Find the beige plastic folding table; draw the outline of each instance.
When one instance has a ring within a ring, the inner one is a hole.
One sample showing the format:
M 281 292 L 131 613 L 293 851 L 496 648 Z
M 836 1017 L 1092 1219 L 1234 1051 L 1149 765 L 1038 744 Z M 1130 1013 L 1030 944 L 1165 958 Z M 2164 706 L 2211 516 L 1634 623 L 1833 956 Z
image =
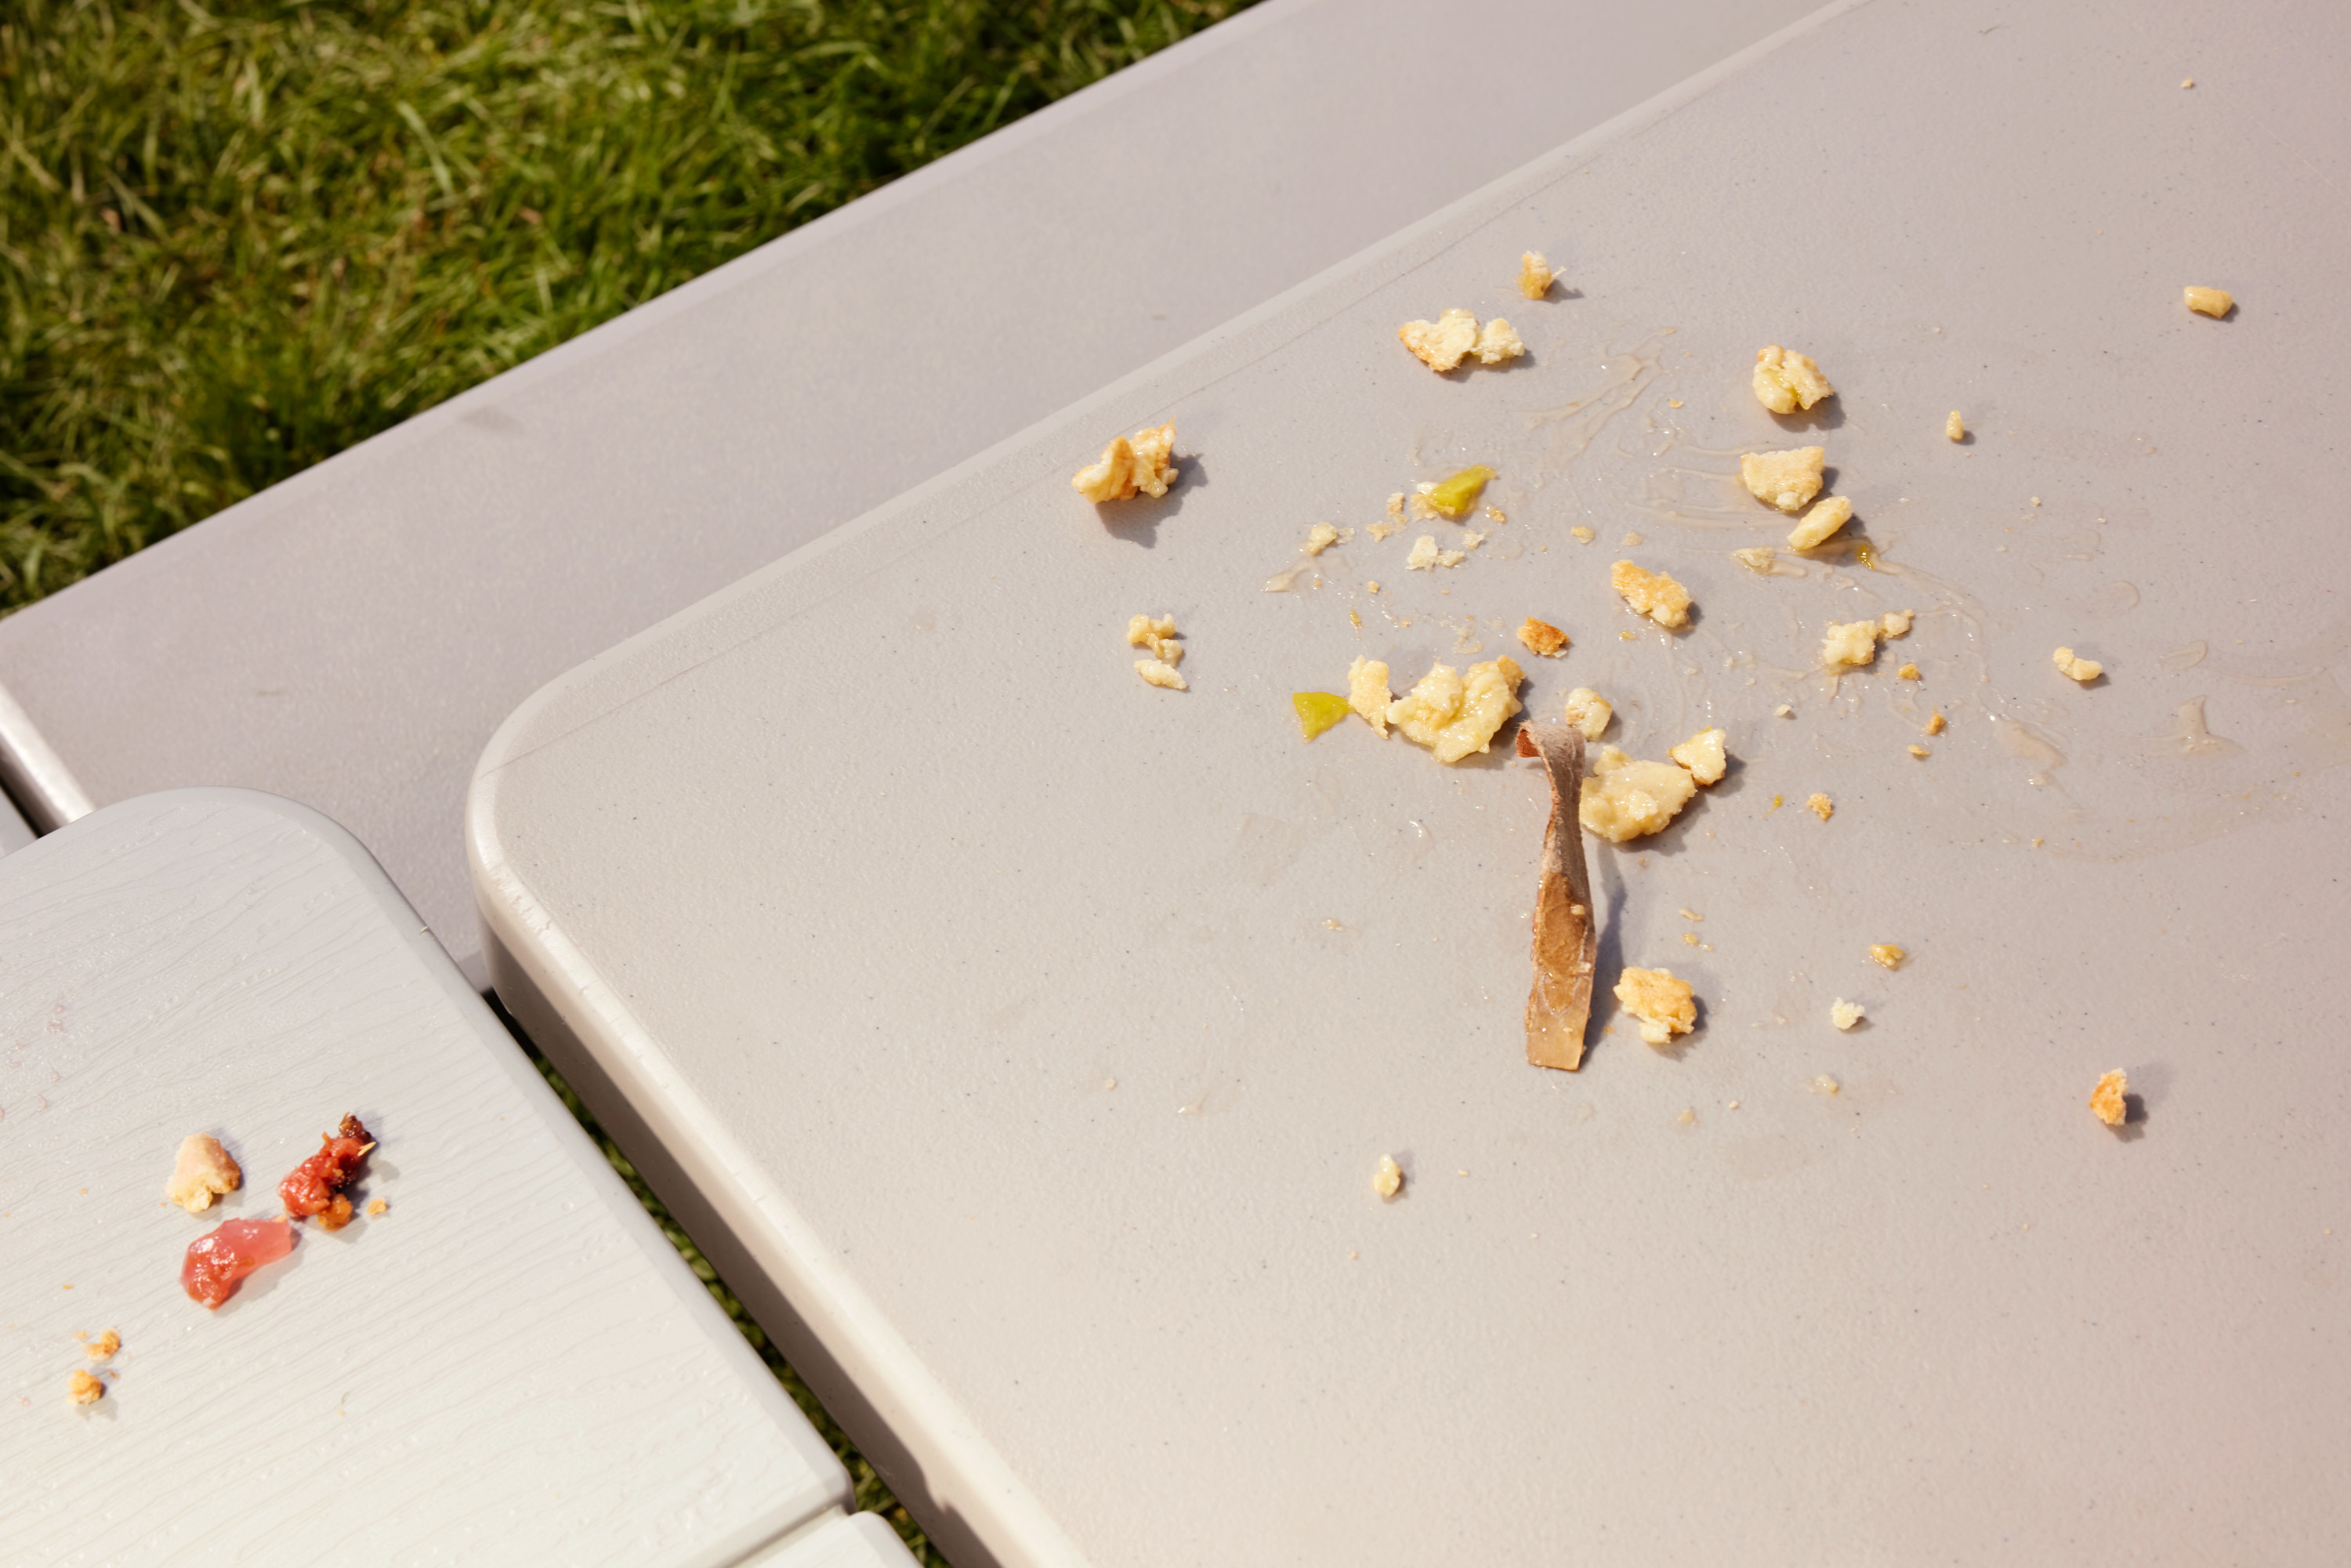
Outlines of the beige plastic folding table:
M 2351 1341 L 2343 1305 L 2351 1071 L 2327 1021 L 2346 915 L 2346 620 L 2334 451 L 2351 412 L 2341 286 L 2351 17 L 2312 3 L 2236 17 L 2091 0 L 2017 9 L 1886 0 L 1834 11 L 1551 156 L 576 670 L 520 708 L 480 762 L 469 810 L 475 883 L 499 995 L 580 1081 L 914 1511 L 964 1563 L 2339 1563 L 2351 1552 Z M 1290 694 L 1341 688 L 1357 654 L 1390 661 L 1395 683 L 1510 653 L 1540 717 L 1586 685 L 1616 703 L 1611 741 L 1645 758 L 1719 724 L 1736 765 L 1665 834 L 1592 850 L 1604 969 L 1667 967 L 1697 987 L 1698 1032 L 1656 1051 L 1604 1006 L 1578 1075 L 1527 1066 L 1521 1028 L 1544 781 L 1501 748 L 1451 768 L 1357 721 L 1302 741 Z M 1738 479 L 1741 454 L 1818 443 L 1868 545 L 1802 556 Z M 1182 476 L 1166 499 L 1089 507 L 1068 482 L 1112 434 L 1173 419 Z M 1405 354 L 1395 327 L 1456 305 L 1517 326 L 1526 358 L 1440 378 Z M 1373 538 L 1386 497 L 1477 461 L 1498 468 L 1487 516 Z M 1759 347 L 1813 354 L 1839 391 L 1809 416 L 1775 418 L 1748 386 Z M 1616 559 L 1671 571 L 1698 601 L 1677 635 L 1631 616 L 1607 582 Z M 1916 627 L 1842 679 L 1820 667 L 1826 626 L 1907 609 Z M 1132 613 L 1175 615 L 1188 692 L 1141 684 L 1123 632 Z M 2110 1130 L 2085 1103 L 2111 1068 L 2129 1070 L 2136 1116 Z M 1566 287 L 1531 303 L 1512 285 L 1522 249 L 1548 252 Z M 1274 592 L 1317 520 L 1353 532 Z M 1513 640 L 1528 615 L 1573 634 L 1555 662 Z M 2187 311 L 2185 284 L 2235 290 L 2227 320 Z M 1419 535 L 1466 552 L 1452 570 L 1408 568 Z M 2105 664 L 2087 687 L 2052 666 L 2060 645 Z M 1371 1190 L 1383 1155 L 1406 1176 L 1393 1203 Z M 1775 545 L 1770 576 L 1730 552 Z
M 911 1561 L 883 1521 L 851 1517 L 843 1469 L 375 864 L 348 834 L 308 809 L 248 791 L 195 789 L 116 803 L 0 862 L 0 1560 L 15 1564 L 494 1563 L 890 1568 Z M 349 1112 L 378 1139 L 357 1189 L 366 1211 L 338 1234 L 303 1226 L 292 1255 L 252 1276 L 215 1312 L 188 1299 L 178 1278 L 187 1246 L 221 1221 L 274 1216 L 278 1181 Z M 181 1139 L 215 1135 L 243 1166 L 244 1184 L 198 1216 L 162 1201 Z M 68 1402 L 76 1369 L 99 1376 L 106 1391 L 85 1407 Z M 111 1329 L 120 1349 L 93 1362 L 84 1343 Z

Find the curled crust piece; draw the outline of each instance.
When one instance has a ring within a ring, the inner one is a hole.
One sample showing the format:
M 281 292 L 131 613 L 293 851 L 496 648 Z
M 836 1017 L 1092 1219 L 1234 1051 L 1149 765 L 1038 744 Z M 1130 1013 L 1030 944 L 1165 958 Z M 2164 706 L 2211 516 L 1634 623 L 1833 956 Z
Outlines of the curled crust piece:
M 1630 560 L 1619 560 L 1611 567 L 1611 585 L 1631 609 L 1669 629 L 1686 627 L 1692 599 L 1685 587 L 1667 574 L 1648 572 Z
M 1079 471 L 1070 481 L 1087 499 L 1096 503 L 1130 498 L 1140 491 L 1155 497 L 1164 497 L 1176 475 L 1171 458 L 1175 433 L 1172 423 L 1139 431 L 1132 437 L 1117 436 L 1105 448 L 1100 461 Z
M 1623 971 L 1614 991 L 1620 1003 L 1639 1022 L 1643 1041 L 1660 1051 L 1669 1044 L 1673 1036 L 1692 1031 L 1696 1019 L 1693 988 L 1667 970 L 1627 967 Z
M 183 1140 L 177 1153 L 174 1168 L 167 1186 L 167 1200 L 193 1214 L 211 1207 L 215 1197 L 237 1190 L 241 1183 L 241 1168 L 216 1140 L 207 1134 L 192 1134 Z
M 1520 727 L 1516 741 L 1519 755 L 1542 758 L 1552 791 L 1552 810 L 1545 833 L 1532 927 L 1533 977 L 1526 1012 L 1526 1051 L 1530 1064 L 1573 1071 L 1581 1067 L 1597 949 L 1585 853 L 1576 814 L 1581 795 L 1585 739 L 1574 727 L 1531 722 Z
M 1745 454 L 1741 458 L 1741 480 L 1753 496 L 1784 513 L 1792 515 L 1801 511 L 1819 493 L 1823 481 L 1824 448 L 1818 445 L 1783 451 Z
M 1810 357 L 1772 344 L 1759 350 L 1752 378 L 1753 390 L 1761 402 L 1774 413 L 1785 414 L 1809 409 L 1821 401 L 1834 394 L 1834 389 Z

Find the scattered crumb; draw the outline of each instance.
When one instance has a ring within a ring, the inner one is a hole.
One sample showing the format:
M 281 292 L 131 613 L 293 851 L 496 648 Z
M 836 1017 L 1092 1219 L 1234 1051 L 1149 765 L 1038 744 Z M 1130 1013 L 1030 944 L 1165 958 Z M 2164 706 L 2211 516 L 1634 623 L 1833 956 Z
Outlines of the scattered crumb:
M 2095 680 L 2103 673 L 2103 666 L 2098 662 L 2079 658 L 2070 647 L 2060 647 L 2053 653 L 2053 662 L 2060 673 L 2077 682 L 2085 684 Z
M 1476 344 L 1476 352 L 1480 363 L 1490 366 L 1520 357 L 1525 353 L 1525 345 L 1506 319 L 1496 318 L 1489 320 L 1479 331 Z
M 1640 1023 L 1641 1039 L 1654 1048 L 1664 1048 L 1675 1035 L 1692 1031 L 1696 1016 L 1692 987 L 1666 969 L 1626 967 L 1614 988 L 1620 1004 Z
M 1929 748 L 1913 742 L 1907 747 L 1907 753 L 1915 758 L 1925 759 L 1931 756 Z
M 1368 660 L 1358 655 L 1352 663 L 1349 672 L 1348 697 L 1350 706 L 1384 737 L 1388 732 L 1387 708 L 1395 699 L 1388 687 L 1389 667 L 1385 662 Z
M 1842 497 L 1829 497 L 1813 505 L 1786 538 L 1790 548 L 1801 549 L 1813 549 L 1825 542 L 1838 532 L 1853 516 L 1853 507 L 1849 500 Z
M 1681 934 L 1681 938 L 1685 945 L 1694 947 L 1698 946 L 1700 938 L 1695 933 L 1687 931 Z
M 1926 727 L 1926 733 L 1932 735 L 1942 733 L 1949 724 L 1941 710 L 1934 710 Z
M 2195 85 L 2194 78 L 2182 78 L 2179 85 L 2182 89 L 2193 89 Z
M 1698 1119 L 1693 1108 L 1684 1108 L 1676 1119 L 1677 1124 L 1687 1126 L 1696 1124 Z
M 1422 536 L 1415 543 L 1408 553 L 1405 563 L 1407 570 L 1426 570 L 1436 565 L 1439 553 L 1434 536 Z
M 1471 664 L 1464 675 L 1443 664 L 1436 664 L 1411 691 L 1389 705 L 1385 717 L 1410 740 L 1431 748 L 1439 762 L 1454 763 L 1473 751 L 1483 752 L 1504 722 L 1522 709 L 1515 692 L 1524 674 L 1516 662 L 1505 655 L 1491 662 Z
M 1809 409 L 1835 392 L 1812 358 L 1771 344 L 1759 350 L 1751 382 L 1758 400 L 1773 412 L 1783 414 Z
M 1783 451 L 1746 454 L 1741 458 L 1741 480 L 1754 497 L 1787 514 L 1798 513 L 1819 493 L 1823 483 L 1824 448 L 1818 445 Z
M 1767 814 L 1781 808 L 1784 802 L 1784 797 L 1779 793 L 1775 793 L 1767 810 Z
M 1703 923 L 1706 916 L 1684 906 L 1677 911 L 1681 918 L 1696 923 Z
M 2041 837 L 2036 836 L 2031 840 L 2031 846 L 2037 849 L 2043 846 L 2044 840 Z
M 1527 617 L 1516 632 L 1519 641 L 1531 653 L 1542 657 L 1556 657 L 1570 645 L 1570 638 L 1562 629 L 1536 618 Z
M 1629 549 L 1637 548 L 1646 542 L 1645 537 L 1636 531 L 1627 531 L 1623 537 L 1620 542 L 1620 547 Z
M 1597 538 L 1594 530 L 1585 526 L 1578 525 L 1570 528 L 1570 534 L 1577 542 L 1589 545 Z
M 1507 515 L 1499 508 L 1489 503 L 1483 508 L 1482 514 L 1486 520 L 1498 526 L 1508 523 Z
M 1685 588 L 1667 574 L 1648 572 L 1629 560 L 1619 560 L 1611 568 L 1611 585 L 1630 608 L 1669 629 L 1687 625 L 1687 612 L 1693 601 Z
M 1579 730 L 1588 740 L 1598 740 L 1605 731 L 1613 716 L 1613 706 L 1591 687 L 1576 687 L 1570 692 L 1565 700 L 1563 716 L 1566 723 Z
M 381 1197 L 371 1200 L 366 1206 L 365 1212 L 370 1218 L 380 1217 L 388 1212 L 388 1202 Z M 1115 1080 L 1111 1080 L 1106 1086 L 1115 1088 Z
M 1157 497 L 1165 495 L 1176 474 L 1171 459 L 1175 433 L 1172 422 L 1156 428 L 1140 430 L 1132 437 L 1117 436 L 1105 448 L 1100 461 L 1077 472 L 1071 484 L 1090 500 L 1098 504 L 1115 499 L 1131 498 L 1140 491 Z
M 1815 1092 L 1829 1095 L 1834 1095 L 1840 1093 L 1840 1086 L 1837 1081 L 1826 1074 L 1821 1074 L 1811 1081 L 1810 1088 Z
M 1764 575 L 1771 575 L 1775 568 L 1777 552 L 1772 547 L 1751 547 L 1732 550 L 1732 558 L 1750 570 Z
M 1383 1155 L 1372 1178 L 1373 1190 L 1383 1199 L 1392 1200 L 1401 1192 L 1405 1180 L 1401 1167 L 1392 1155 Z
M 1186 691 L 1189 688 L 1184 677 L 1170 664 L 1160 659 L 1136 660 L 1134 667 L 1141 679 L 1154 686 L 1178 691 Z
M 1820 820 L 1824 822 L 1832 818 L 1834 809 L 1831 799 L 1824 793 L 1815 792 L 1807 799 L 1805 805 Z
M 1437 321 L 1416 320 L 1405 323 L 1396 332 L 1409 351 L 1439 373 L 1453 371 L 1477 346 L 1479 333 L 1476 317 L 1464 308 L 1455 308 L 1443 310 Z
M 1694 796 L 1698 786 L 1689 771 L 1677 764 L 1635 759 L 1616 747 L 1604 747 L 1582 786 L 1578 818 L 1587 831 L 1618 844 L 1662 831 Z
M 1552 286 L 1556 277 L 1544 256 L 1538 251 L 1529 251 L 1521 255 L 1518 284 L 1520 294 L 1531 301 L 1543 299 Z
M 77 1369 L 70 1375 L 68 1381 L 68 1400 L 77 1406 L 86 1406 L 97 1403 L 105 1394 L 105 1384 L 86 1370 Z
M 1376 595 L 1382 591 L 1382 586 L 1376 580 L 1365 581 L 1364 589 L 1367 593 Z
M 2030 505 L 2035 507 L 2040 507 L 2043 504 L 2042 499 L 2037 497 L 2029 497 Z
M 1359 611 L 1351 607 L 1348 612 L 1350 621 L 1353 628 L 1359 632 L 1363 629 L 1364 623 Z
M 2191 286 L 2184 290 L 2185 304 L 2192 311 L 2215 318 L 2226 317 L 2233 307 L 2233 296 L 2226 290 L 2204 287 Z
M 1876 621 L 1865 620 L 1851 622 L 1829 624 L 1822 646 L 1822 658 L 1824 664 L 1833 669 L 1842 666 L 1866 666 L 1874 662 L 1880 625 Z
M 1791 705 L 1783 704 L 1774 708 L 1773 713 L 1774 716 L 1784 718 L 1793 717 L 1795 710 Z
M 1880 634 L 1882 638 L 1890 639 L 1907 635 L 1911 629 L 1915 619 L 1915 612 L 1907 610 L 1886 612 L 1880 618 Z
M 1318 522 L 1311 528 L 1304 548 L 1309 556 L 1318 556 L 1325 549 L 1341 539 L 1340 531 L 1333 526 L 1325 522 Z
M 1839 997 L 1834 1002 L 1830 1011 L 1831 1019 L 1835 1028 L 1842 1031 L 1850 1031 L 1865 1017 L 1865 1009 L 1861 1004 L 1847 1001 Z
M 1486 532 L 1468 528 L 1463 533 L 1461 542 L 1463 550 L 1475 550 L 1490 536 Z
M 174 1167 L 167 1186 L 167 1199 L 193 1214 L 209 1208 L 216 1197 L 237 1190 L 241 1183 L 241 1167 L 211 1135 L 198 1134 L 186 1136 L 177 1151 Z
M 1684 407 L 1683 400 L 1670 398 L 1667 402 L 1669 408 L 1677 409 Z
M 2102 1122 L 2110 1126 L 2123 1125 L 2126 1115 L 2127 1078 L 2125 1071 L 2117 1069 L 2105 1073 L 2097 1081 L 2088 1103 L 2090 1107 Z
M 1915 663 L 1906 663 L 1896 671 L 1897 678 L 1915 682 L 1922 679 L 1921 674 Z
M 1959 442 L 1965 437 L 1966 430 L 1961 413 L 1954 409 L 1948 416 L 1945 426 L 1945 434 L 1949 440 L 1955 443 Z
M 1898 968 L 1907 956 L 1905 950 L 1896 944 L 1876 944 L 1869 946 L 1868 953 L 1873 961 L 1889 971 Z
M 1125 636 L 1130 646 L 1149 650 L 1155 658 L 1172 666 L 1181 663 L 1185 649 L 1175 640 L 1178 635 L 1173 616 L 1152 617 L 1139 614 L 1131 617 Z
M 90 1361 L 102 1363 L 110 1359 L 120 1349 L 121 1343 L 118 1331 L 108 1329 L 93 1339 L 81 1335 L 76 1336 L 83 1342 L 83 1352 Z
M 1725 731 L 1719 727 L 1710 727 L 1698 732 L 1685 742 L 1669 749 L 1671 758 L 1688 771 L 1698 784 L 1713 785 L 1724 776 L 1727 765 Z

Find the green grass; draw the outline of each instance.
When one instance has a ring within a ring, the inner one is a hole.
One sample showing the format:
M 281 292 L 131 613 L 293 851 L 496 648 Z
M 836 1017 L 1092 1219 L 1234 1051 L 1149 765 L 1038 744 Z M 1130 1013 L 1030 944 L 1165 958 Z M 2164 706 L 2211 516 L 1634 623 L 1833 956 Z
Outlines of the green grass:
M 37 599 L 1236 10 L 1249 0 L 8 0 L 0 11 L 0 611 Z

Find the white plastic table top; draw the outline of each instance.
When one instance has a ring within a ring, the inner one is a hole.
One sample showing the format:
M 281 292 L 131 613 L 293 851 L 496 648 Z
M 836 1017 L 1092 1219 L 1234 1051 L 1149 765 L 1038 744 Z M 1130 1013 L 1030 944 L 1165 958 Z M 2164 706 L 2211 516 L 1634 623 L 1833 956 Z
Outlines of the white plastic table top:
M 2095 0 L 2018 10 L 1878 0 L 1561 152 L 577 671 L 526 704 L 482 761 L 469 821 L 498 988 L 574 1034 L 906 1450 L 893 1486 L 1015 1563 L 2337 1563 L 2351 1555 L 2351 1322 L 2343 1311 L 2351 1070 L 2327 1023 L 2346 908 L 2341 765 L 2351 757 L 2335 451 L 2351 412 L 2340 267 L 2351 101 L 2334 89 L 2351 16 L 2309 3 L 2236 20 Z M 1665 835 L 1593 852 L 1604 966 L 1669 967 L 1697 985 L 1700 1030 L 1663 1054 L 1604 1010 L 1581 1075 L 1527 1067 L 1520 1025 L 1544 784 L 1498 753 L 1452 769 L 1356 722 L 1302 744 L 1289 694 L 1339 686 L 1358 653 L 1424 669 L 1519 653 L 1537 714 L 1588 683 L 1617 702 L 1616 741 L 1645 758 L 1719 722 L 1739 766 Z M 1789 529 L 1737 483 L 1739 454 L 1818 440 L 1882 570 L 1839 551 L 1766 578 L 1729 557 Z M 1386 493 L 1485 460 L 1503 520 L 1457 570 L 1406 570 L 1413 537 L 1371 539 Z M 1097 517 L 1067 483 L 1109 434 L 1167 417 L 1178 429 L 1179 487 Z M 1404 354 L 1395 326 L 1453 305 L 1510 317 L 1532 350 L 1510 369 L 1434 376 Z M 1816 415 L 1775 420 L 1748 390 L 1756 349 L 1775 340 L 1814 354 L 1842 390 Z M 1677 574 L 1697 596 L 1696 625 L 1672 638 L 1628 615 L 1606 584 L 1619 556 Z M 1817 668 L 1825 624 L 1905 608 L 1919 622 L 1873 669 L 1834 683 Z M 1173 612 L 1187 639 L 1187 694 L 1138 684 L 1122 632 L 1134 612 Z M 1318 518 L 1356 529 L 1289 593 L 1259 591 Z M 2095 1080 L 2126 1066 L 2141 1119 L 2110 1131 L 2085 1105 Z M 1559 261 L 1573 292 L 1529 305 L 1511 287 L 1522 247 Z M 1508 632 L 1531 613 L 1574 635 L 1559 663 L 1527 656 Z M 2228 321 L 2187 313 L 2186 283 L 2236 289 Z M 2060 643 L 2107 664 L 2090 689 L 2051 669 Z M 1369 1190 L 1384 1153 L 1410 1176 L 1390 1206 Z M 1837 998 L 1866 1004 L 1861 1030 L 1830 1027 Z
M 241 784 L 314 804 L 366 842 L 477 985 L 482 978 L 461 832 L 470 766 L 499 722 L 534 689 L 575 664 L 1557 144 L 1800 16 L 1814 0 L 1272 0 L 815 223 L 0 623 L 0 683 L 30 717 L 17 724 L 0 693 L 0 765 L 50 822 L 96 803 L 187 784 Z
M 207 789 L 119 803 L 0 862 L 0 1557 L 12 1563 L 313 1563 L 349 1549 L 372 1563 L 731 1564 L 834 1512 L 848 1500 L 841 1467 L 362 850 L 319 815 L 265 795 Z M 362 1188 L 390 1207 L 333 1236 L 305 1227 L 295 1251 L 210 1314 L 180 1290 L 183 1250 L 220 1219 L 277 1213 L 275 1184 L 349 1111 L 379 1137 Z M 214 1133 L 245 1166 L 246 1185 L 200 1218 L 161 1201 L 181 1137 Z M 75 1333 L 121 1335 L 96 1406 L 69 1407 L 66 1381 L 84 1362 Z

